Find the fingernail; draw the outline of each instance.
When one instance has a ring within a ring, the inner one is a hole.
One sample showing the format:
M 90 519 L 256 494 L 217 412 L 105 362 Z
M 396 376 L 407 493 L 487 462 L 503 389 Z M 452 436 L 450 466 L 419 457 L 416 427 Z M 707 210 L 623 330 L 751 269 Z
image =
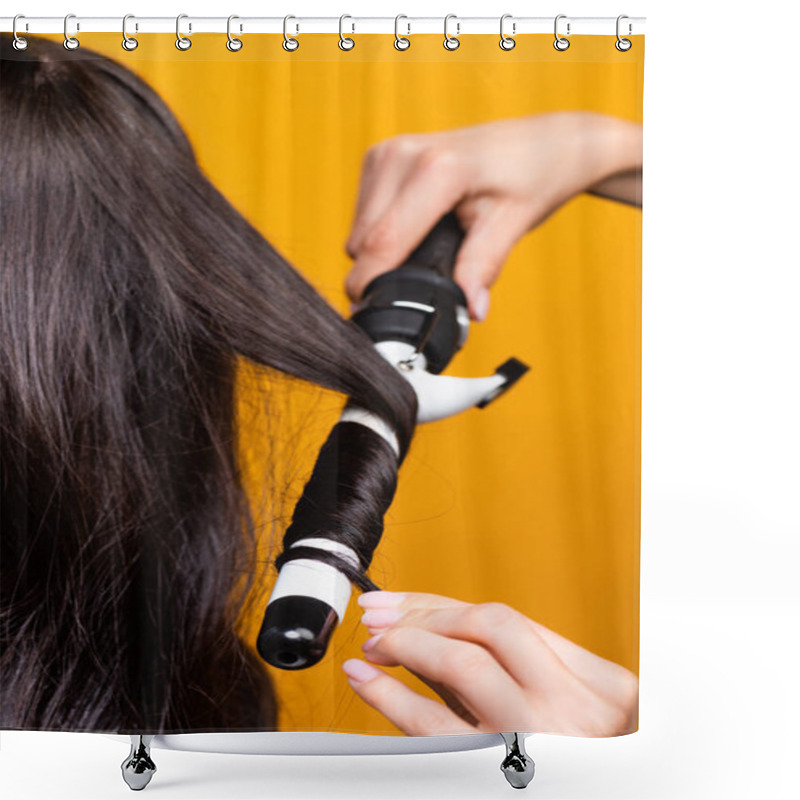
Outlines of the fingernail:
M 488 313 L 489 303 L 489 292 L 484 286 L 477 291 L 473 305 L 474 312 L 478 321 L 484 321 Z
M 398 609 L 384 608 L 377 608 L 366 611 L 362 616 L 361 621 L 365 626 L 372 627 L 384 627 L 392 625 L 396 622 L 403 616 L 404 612 Z
M 382 673 L 379 670 L 368 663 L 357 659 L 349 659 L 342 664 L 343 671 L 351 678 L 357 682 L 361 683 L 373 679 Z
M 367 651 L 373 648 L 377 641 L 381 638 L 383 634 L 379 632 L 379 634 L 373 636 L 366 641 L 362 646 L 362 650 Z
M 358 604 L 365 608 L 381 608 L 394 607 L 400 605 L 405 598 L 405 594 L 401 593 L 384 591 L 373 591 L 364 593 L 358 597 Z

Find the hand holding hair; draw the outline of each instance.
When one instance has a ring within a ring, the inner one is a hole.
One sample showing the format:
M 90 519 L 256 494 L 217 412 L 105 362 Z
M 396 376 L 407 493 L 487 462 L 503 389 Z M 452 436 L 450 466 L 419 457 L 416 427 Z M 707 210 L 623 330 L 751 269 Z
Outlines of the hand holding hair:
M 366 610 L 361 620 L 372 636 L 363 645 L 366 661 L 351 659 L 342 664 L 352 687 L 363 700 L 409 735 L 445 735 L 465 733 L 520 731 L 602 737 L 631 733 L 637 729 L 638 680 L 629 670 L 591 653 L 503 603 L 472 604 L 439 595 L 420 593 L 369 592 L 361 596 L 357 602 Z M 444 704 L 421 695 L 374 664 L 385 667 L 403 666 L 441 695 Z
M 467 235 L 455 265 L 454 278 L 466 295 L 471 319 L 484 320 L 488 310 L 489 290 L 516 242 L 572 197 L 585 191 L 641 206 L 642 126 L 633 122 L 590 112 L 559 112 L 510 119 L 448 131 L 395 136 L 371 147 L 364 158 L 357 208 L 346 250 L 356 260 L 344 283 L 348 296 L 356 303 L 370 280 L 402 262 L 442 215 L 454 209 Z

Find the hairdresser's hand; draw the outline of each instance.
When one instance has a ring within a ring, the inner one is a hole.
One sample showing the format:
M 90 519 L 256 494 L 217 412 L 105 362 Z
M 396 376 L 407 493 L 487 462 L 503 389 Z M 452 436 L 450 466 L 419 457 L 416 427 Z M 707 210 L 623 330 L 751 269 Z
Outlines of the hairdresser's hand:
M 357 301 L 372 278 L 401 264 L 443 214 L 455 209 L 467 236 L 456 263 L 454 278 L 467 295 L 471 319 L 483 319 L 488 309 L 488 292 L 514 244 L 571 197 L 588 190 L 621 200 L 638 204 L 642 152 L 641 125 L 613 117 L 587 112 L 560 112 L 517 118 L 449 131 L 396 136 L 371 147 L 364 160 L 357 209 L 346 249 L 355 262 L 344 284 L 351 301 Z
M 591 736 L 614 736 L 634 731 L 637 723 L 638 681 L 631 672 L 586 650 L 501 603 L 470 604 L 433 594 L 370 592 L 360 596 L 359 604 L 367 610 L 361 620 L 374 636 L 363 645 L 368 660 L 380 666 L 404 666 L 438 693 L 447 704 L 420 695 L 382 670 L 357 659 L 345 661 L 350 684 L 359 696 L 408 735 L 440 735 L 487 732 L 547 732 Z

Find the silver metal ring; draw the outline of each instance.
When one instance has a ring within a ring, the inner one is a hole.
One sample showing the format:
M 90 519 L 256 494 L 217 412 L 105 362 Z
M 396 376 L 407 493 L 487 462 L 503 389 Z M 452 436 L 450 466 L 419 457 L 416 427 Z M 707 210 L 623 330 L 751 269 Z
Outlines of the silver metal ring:
M 288 15 L 284 17 L 283 28 L 283 34 L 284 40 L 282 44 L 285 51 L 292 52 L 296 51 L 299 47 L 299 40 L 288 35 L 288 21 L 291 19 L 296 21 L 296 17 L 292 15 Z M 298 33 L 299 31 L 299 25 L 296 26 Z
M 453 14 L 448 14 L 444 19 L 444 37 L 443 46 L 449 51 L 456 51 L 460 45 L 460 41 L 457 37 L 460 30 L 460 24 L 457 20 L 456 27 L 456 37 L 451 37 L 448 32 L 448 24 L 450 19 L 457 19 L 457 15 Z
M 620 32 L 620 22 L 624 19 L 629 19 L 628 15 L 621 15 L 617 17 L 616 26 L 616 34 L 617 40 L 615 44 L 616 49 L 621 52 L 626 52 L 631 49 L 632 43 L 630 39 L 621 37 Z M 630 32 L 630 24 L 629 26 L 629 34 Z
M 394 33 L 395 35 L 394 47 L 399 51 L 406 51 L 411 45 L 410 39 L 399 36 L 399 19 L 409 19 L 406 15 L 402 14 L 395 17 Z M 410 23 L 407 23 L 408 31 L 408 35 L 410 35 Z
M 192 43 L 190 39 L 182 35 L 180 28 L 181 19 L 188 18 L 188 14 L 179 14 L 176 19 L 176 48 L 182 51 L 186 51 L 191 47 Z M 189 23 L 189 33 L 191 33 L 191 23 Z
M 512 14 L 503 14 L 500 19 L 500 36 L 499 47 L 505 51 L 510 51 L 515 47 L 516 43 L 515 39 L 510 36 L 506 36 L 504 32 L 504 24 L 506 19 L 512 18 Z M 516 24 L 512 21 L 512 34 L 516 34 Z
M 76 14 L 67 14 L 64 19 L 64 40 L 63 44 L 64 48 L 71 51 L 77 49 L 80 43 L 78 39 L 69 35 L 68 30 L 68 23 L 70 18 L 76 18 Z M 79 24 L 76 24 L 76 31 L 79 30 Z
M 570 45 L 570 43 L 568 39 L 559 35 L 558 30 L 558 24 L 560 19 L 565 19 L 568 17 L 564 14 L 560 14 L 555 17 L 554 26 L 554 34 L 555 38 L 554 45 L 555 49 L 562 52 L 568 49 Z M 567 37 L 570 33 L 570 23 L 567 22 L 566 31 Z
M 23 19 L 26 17 L 20 13 L 14 16 L 12 23 L 12 30 L 13 38 L 12 45 L 16 51 L 23 51 L 28 48 L 29 43 L 26 38 L 20 37 L 17 33 L 17 23 L 18 19 Z
M 227 38 L 226 47 L 231 52 L 237 52 L 243 48 L 243 42 L 241 39 L 233 37 L 231 31 L 231 21 L 240 18 L 236 15 L 229 15 L 227 22 Z M 240 32 L 242 29 L 240 25 Z
M 127 35 L 127 20 L 135 17 L 131 14 L 127 14 L 123 16 L 122 25 L 122 33 L 123 37 L 121 47 L 127 51 L 132 51 L 136 49 L 139 43 L 137 39 Z M 134 29 L 138 31 L 138 24 L 136 24 Z
M 343 31 L 343 23 L 345 19 L 354 19 L 348 14 L 343 14 L 339 20 L 339 40 L 338 45 L 341 50 L 346 51 L 352 50 L 355 46 L 355 42 L 353 38 L 344 36 Z M 354 33 L 355 25 L 353 21 L 352 26 Z

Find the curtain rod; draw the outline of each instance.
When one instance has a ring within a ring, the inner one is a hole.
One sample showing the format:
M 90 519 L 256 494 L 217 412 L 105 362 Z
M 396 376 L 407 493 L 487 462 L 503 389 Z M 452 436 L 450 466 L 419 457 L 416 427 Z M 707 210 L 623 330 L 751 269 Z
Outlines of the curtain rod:
M 559 35 L 616 35 L 617 17 L 574 17 L 559 15 Z M 449 35 L 462 35 L 500 33 L 500 17 L 460 17 L 451 15 L 448 27 Z M 376 33 L 395 34 L 396 17 L 360 17 L 346 15 L 341 24 L 343 33 Z M 555 17 L 518 17 L 506 15 L 504 30 L 507 35 L 542 34 L 553 34 Z M 68 26 L 70 35 L 101 32 L 122 32 L 122 17 L 85 17 L 76 15 L 69 18 Z M 318 17 L 292 16 L 286 24 L 288 33 L 340 33 L 340 17 Z M 231 29 L 236 33 L 265 33 L 280 34 L 284 32 L 284 17 L 242 17 L 234 18 Z M 403 36 L 444 33 L 444 17 L 414 17 L 401 15 L 397 23 L 399 32 Z M 143 17 L 129 16 L 126 28 L 128 34 L 170 32 L 176 32 L 176 17 Z M 188 15 L 181 19 L 181 30 L 184 36 L 194 33 L 227 33 L 228 17 L 200 17 Z M 17 33 L 64 33 L 65 17 L 20 17 L 17 21 Z M 625 36 L 643 34 L 646 20 L 642 17 L 628 17 L 621 21 L 620 33 Z M 0 30 L 10 32 L 13 25 L 13 17 L 0 17 Z

